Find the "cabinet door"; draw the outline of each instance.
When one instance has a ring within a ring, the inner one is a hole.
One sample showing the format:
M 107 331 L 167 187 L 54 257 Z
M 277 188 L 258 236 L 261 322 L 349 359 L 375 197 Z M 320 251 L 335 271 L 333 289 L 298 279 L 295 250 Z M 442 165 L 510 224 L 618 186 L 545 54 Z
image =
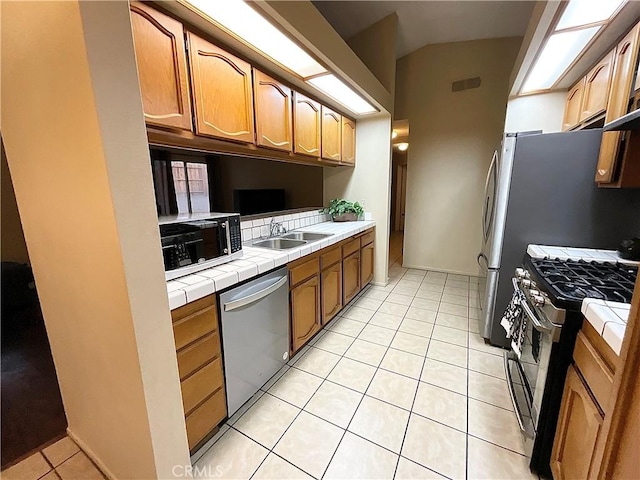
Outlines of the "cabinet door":
M 251 65 L 235 57 L 188 31 L 188 42 L 190 61 L 190 75 L 194 93 L 196 134 L 226 140 L 232 140 L 245 143 L 254 143 L 254 123 L 251 72 Z
M 359 250 L 343 259 L 343 304 L 345 305 L 359 293 L 360 289 L 360 252 Z
M 374 244 L 370 244 L 365 246 L 361 250 L 361 275 L 360 290 L 371 281 L 373 277 L 374 269 Z
M 355 165 L 355 122 L 345 117 L 342 117 L 342 142 L 341 153 L 342 157 L 341 161 L 345 164 Z
M 640 27 L 638 23 L 617 46 L 615 56 L 610 91 L 605 118 L 605 123 L 610 122 L 627 113 L 636 64 L 637 66 Z M 602 140 L 595 179 L 597 182 L 606 183 L 613 181 L 616 160 L 619 154 L 621 137 L 621 132 L 604 132 Z
M 582 103 L 584 92 L 585 78 L 583 78 L 573 87 L 569 91 L 565 107 L 563 126 L 563 131 L 569 130 L 577 125 L 580 120 L 580 115 L 582 108 Z
M 290 152 L 292 148 L 291 139 L 292 135 L 291 112 L 292 107 L 291 90 L 260 71 L 254 69 L 254 86 L 257 144 L 264 147 Z
M 341 160 L 341 115 L 322 105 L 322 158 L 330 160 L 339 161 Z
M 326 324 L 342 309 L 342 263 L 339 262 L 322 271 L 321 275 L 322 293 L 322 325 Z
M 130 4 L 132 28 L 145 120 L 148 125 L 192 130 L 191 112 L 185 50 L 183 25 L 178 21 L 151 8 L 143 3 L 134 2 Z
M 613 50 L 592 69 L 585 77 L 585 82 L 584 93 L 580 117 L 580 121 L 584 121 L 605 111 L 609 94 L 612 74 L 615 50 Z
M 312 100 L 297 92 L 294 92 L 294 107 L 293 111 L 294 129 L 294 153 L 308 155 L 316 157 L 320 157 L 321 131 L 321 107 L 319 103 Z
M 292 348 L 294 352 L 301 348 L 321 327 L 320 312 L 320 285 L 319 276 L 317 275 L 295 287 L 291 291 L 291 309 L 292 335 Z
M 592 463 L 596 442 L 603 423 L 603 417 L 578 373 L 572 364 L 568 371 L 562 400 L 561 409 L 552 451 L 551 468 L 555 480 L 583 479 L 590 478 L 590 473 L 593 467 Z

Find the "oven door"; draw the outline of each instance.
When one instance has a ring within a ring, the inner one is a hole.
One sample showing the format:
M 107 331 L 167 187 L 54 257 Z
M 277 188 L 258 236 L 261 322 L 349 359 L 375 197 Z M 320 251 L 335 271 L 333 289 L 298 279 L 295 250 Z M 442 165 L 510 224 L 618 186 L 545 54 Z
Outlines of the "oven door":
M 519 358 L 514 351 L 505 352 L 504 360 L 509 390 L 518 422 L 524 438 L 525 450 L 528 456 L 532 454 L 534 440 L 538 426 L 538 421 L 551 353 L 555 331 L 558 327 L 548 322 L 539 315 L 536 315 L 536 310 L 527 302 L 523 302 L 522 309 L 523 320 L 526 321 L 526 334 L 521 349 L 521 354 Z M 517 281 L 513 279 L 514 289 L 519 289 Z

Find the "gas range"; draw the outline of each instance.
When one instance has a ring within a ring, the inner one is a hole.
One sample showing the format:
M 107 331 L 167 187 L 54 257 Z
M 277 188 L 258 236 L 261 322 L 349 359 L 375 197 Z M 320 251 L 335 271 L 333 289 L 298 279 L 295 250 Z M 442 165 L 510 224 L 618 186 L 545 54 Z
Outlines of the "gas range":
M 542 297 L 551 302 L 555 307 L 579 312 L 583 298 L 594 298 L 630 304 L 638 269 L 634 266 L 610 262 L 600 262 L 581 260 L 568 260 L 548 258 L 533 258 L 527 255 L 524 261 L 524 269 L 517 270 L 517 276 L 522 278 L 524 286 L 540 290 Z
M 534 258 L 527 254 L 524 259 L 522 268 L 517 268 L 512 279 L 514 294 L 501 322 L 511 339 L 512 350 L 505 353 L 505 367 L 508 387 L 523 437 L 526 455 L 530 458 L 530 466 L 533 471 L 546 478 L 552 478 L 549 466 L 567 370 L 571 362 L 575 343 L 583 322 L 580 310 L 583 298 L 595 298 L 630 303 L 638 270 L 636 266 L 580 260 L 564 260 L 556 258 Z

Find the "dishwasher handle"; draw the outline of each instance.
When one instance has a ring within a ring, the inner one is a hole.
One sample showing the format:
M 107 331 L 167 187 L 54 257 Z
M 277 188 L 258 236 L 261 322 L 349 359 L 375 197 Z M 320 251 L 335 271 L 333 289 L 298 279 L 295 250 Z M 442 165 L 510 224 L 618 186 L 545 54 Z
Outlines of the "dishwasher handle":
M 225 303 L 223 307 L 225 312 L 231 311 L 256 302 L 267 296 L 280 288 L 287 283 L 288 277 L 289 276 L 285 275 L 269 286 L 264 289 L 254 293 L 227 303 Z

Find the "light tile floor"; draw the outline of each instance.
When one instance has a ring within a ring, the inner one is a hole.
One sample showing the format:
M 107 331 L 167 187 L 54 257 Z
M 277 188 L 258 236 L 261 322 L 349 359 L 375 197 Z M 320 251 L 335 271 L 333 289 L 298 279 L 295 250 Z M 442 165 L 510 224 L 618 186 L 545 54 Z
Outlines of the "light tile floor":
M 390 269 L 391 283 L 383 288 L 372 286 L 365 290 L 225 424 L 195 464 L 198 477 L 271 479 L 300 478 L 434 479 L 447 478 L 527 479 L 536 477 L 529 472 L 518 427 L 509 396 L 502 363 L 502 350 L 486 345 L 477 333 L 477 278 L 407 269 L 395 264 Z
M 4 480 L 94 480 L 104 480 L 104 476 L 90 460 L 69 437 L 65 437 L 35 453 L 13 466 L 1 472 L 0 476 Z

